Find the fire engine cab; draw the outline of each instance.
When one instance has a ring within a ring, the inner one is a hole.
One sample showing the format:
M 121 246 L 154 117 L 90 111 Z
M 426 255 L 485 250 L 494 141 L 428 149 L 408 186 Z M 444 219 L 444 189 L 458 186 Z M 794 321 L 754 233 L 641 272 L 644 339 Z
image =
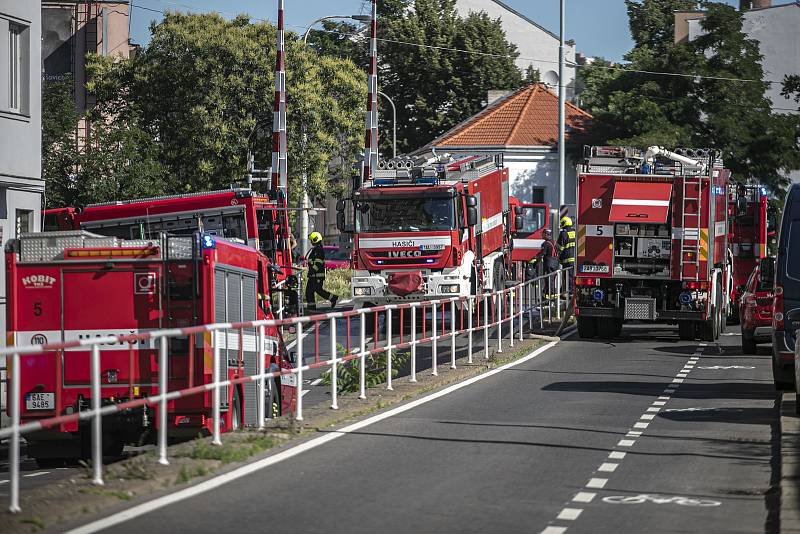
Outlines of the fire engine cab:
M 352 294 L 357 306 L 442 297 L 475 295 L 505 287 L 506 269 L 510 257 L 511 227 L 508 170 L 503 168 L 500 156 L 469 156 L 457 158 L 443 155 L 420 161 L 403 158 L 380 163 L 372 178 L 355 191 L 349 202 L 341 200 L 337 207 L 339 230 L 354 233 Z M 345 224 L 349 214 L 353 215 L 353 224 Z M 520 211 L 516 224 L 521 225 L 523 221 Z

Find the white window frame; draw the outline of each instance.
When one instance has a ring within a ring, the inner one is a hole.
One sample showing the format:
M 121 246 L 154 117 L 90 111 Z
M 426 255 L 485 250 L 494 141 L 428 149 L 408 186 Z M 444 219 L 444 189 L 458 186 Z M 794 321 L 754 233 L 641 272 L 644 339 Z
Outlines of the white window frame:
M 9 27 L 9 98 L 8 107 L 9 111 L 16 113 L 22 113 L 23 96 L 22 94 L 23 86 L 22 81 L 24 64 L 22 55 L 23 51 L 23 33 L 26 28 L 10 22 Z

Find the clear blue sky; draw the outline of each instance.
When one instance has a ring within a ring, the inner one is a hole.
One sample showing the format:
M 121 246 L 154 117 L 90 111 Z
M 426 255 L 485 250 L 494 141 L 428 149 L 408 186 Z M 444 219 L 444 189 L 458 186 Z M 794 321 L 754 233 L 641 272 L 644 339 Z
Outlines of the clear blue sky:
M 611 60 L 620 60 L 632 45 L 628 28 L 624 0 L 566 0 L 567 9 L 566 38 L 576 40 L 577 50 L 589 56 L 601 56 Z M 276 0 L 133 0 L 131 31 L 133 41 L 144 45 L 149 39 L 148 23 L 161 18 L 159 14 L 141 8 L 137 6 L 163 11 L 173 10 L 203 12 L 208 11 L 218 11 L 228 18 L 243 12 L 256 19 L 276 20 Z M 285 0 L 287 28 L 301 33 L 309 23 L 320 16 L 339 14 L 346 15 L 361 13 L 365 2 L 361 0 Z M 554 33 L 559 31 L 559 0 L 504 0 L 504 2 Z M 729 4 L 738 5 L 738 0 L 726 0 Z

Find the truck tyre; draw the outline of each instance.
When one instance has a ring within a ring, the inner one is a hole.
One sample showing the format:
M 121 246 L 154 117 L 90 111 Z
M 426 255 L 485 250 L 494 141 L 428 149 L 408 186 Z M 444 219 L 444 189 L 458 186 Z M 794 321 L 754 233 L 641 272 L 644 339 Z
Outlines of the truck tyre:
M 781 369 L 776 364 L 775 357 L 774 354 L 772 360 L 773 382 L 776 390 L 781 391 L 793 390 L 795 387 L 793 377 L 790 373 L 788 373 Z
M 744 354 L 756 354 L 757 350 L 757 346 L 753 338 L 753 332 L 749 332 L 743 329 L 741 335 L 742 339 L 741 341 L 742 349 Z
M 597 333 L 597 322 L 596 318 L 592 317 L 582 317 L 578 316 L 577 319 L 577 328 L 579 337 L 583 339 L 591 339 L 595 337 Z
M 708 319 L 700 323 L 700 337 L 702 341 L 711 342 L 715 341 L 718 336 L 718 329 L 717 320 L 718 316 L 716 307 L 712 308 L 712 309 Z
M 234 389 L 233 396 L 229 412 L 230 422 L 230 427 L 231 431 L 236 431 L 240 429 L 241 425 L 241 403 L 239 395 L 238 389 Z
M 597 325 L 598 337 L 602 339 L 608 340 L 615 339 L 617 330 L 616 320 L 613 318 L 597 318 Z
M 696 324 L 692 321 L 678 321 L 678 327 L 679 339 L 685 341 L 690 341 L 695 339 L 696 335 Z

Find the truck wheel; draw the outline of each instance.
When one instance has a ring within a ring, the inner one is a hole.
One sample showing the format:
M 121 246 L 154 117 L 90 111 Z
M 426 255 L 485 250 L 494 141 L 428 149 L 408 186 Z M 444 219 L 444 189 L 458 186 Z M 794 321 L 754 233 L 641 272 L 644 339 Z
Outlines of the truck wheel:
M 230 425 L 231 431 L 236 431 L 240 429 L 241 425 L 241 404 L 239 396 L 238 390 L 234 390 L 233 397 L 229 413 L 230 415 Z
M 794 389 L 794 384 L 793 375 L 783 370 L 776 364 L 775 357 L 773 354 L 772 362 L 773 380 L 776 391 L 785 391 Z
M 711 342 L 715 341 L 715 310 L 709 319 L 700 323 L 700 337 L 702 341 Z
M 597 321 L 597 325 L 598 337 L 602 339 L 610 340 L 615 338 L 617 329 L 616 324 L 616 320 L 613 318 L 599 318 Z
M 583 339 L 590 339 L 595 337 L 597 333 L 597 320 L 593 317 L 580 317 L 580 315 L 577 319 L 577 328 L 579 337 Z
M 696 326 L 694 322 L 690 321 L 679 321 L 678 326 L 679 340 L 690 341 L 695 339 L 696 330 Z
M 743 352 L 745 354 L 756 354 L 757 350 L 757 345 L 753 338 L 753 333 L 742 329 L 742 339 L 741 343 Z

